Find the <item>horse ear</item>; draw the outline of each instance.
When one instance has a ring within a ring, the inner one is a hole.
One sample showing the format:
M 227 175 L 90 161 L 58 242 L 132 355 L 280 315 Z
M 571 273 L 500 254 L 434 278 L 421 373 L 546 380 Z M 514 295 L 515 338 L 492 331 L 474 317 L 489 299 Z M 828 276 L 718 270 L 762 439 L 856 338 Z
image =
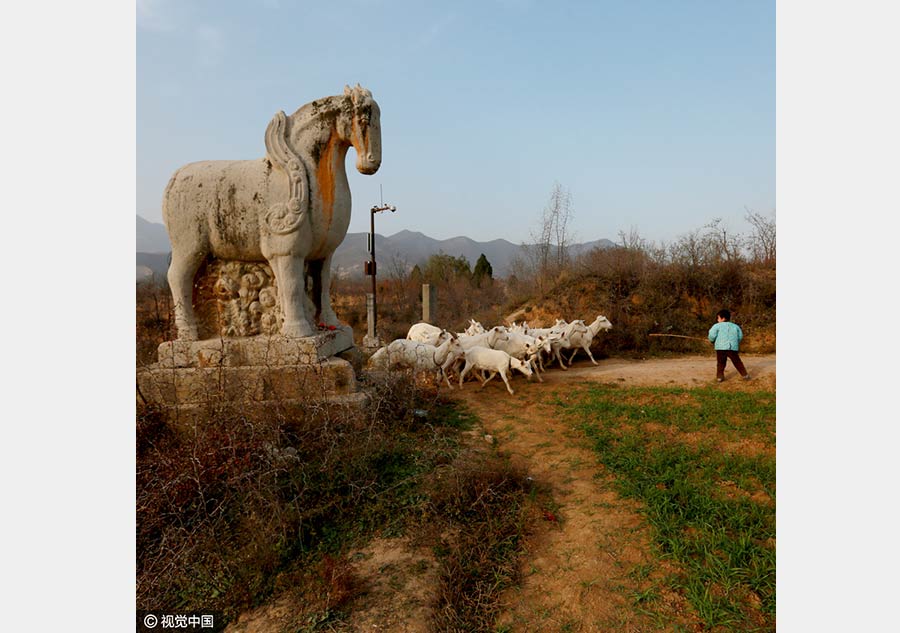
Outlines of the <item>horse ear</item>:
M 349 96 L 351 93 L 352 92 L 350 87 L 348 86 L 350 85 L 345 85 L 344 90 L 344 94 L 345 96 Z

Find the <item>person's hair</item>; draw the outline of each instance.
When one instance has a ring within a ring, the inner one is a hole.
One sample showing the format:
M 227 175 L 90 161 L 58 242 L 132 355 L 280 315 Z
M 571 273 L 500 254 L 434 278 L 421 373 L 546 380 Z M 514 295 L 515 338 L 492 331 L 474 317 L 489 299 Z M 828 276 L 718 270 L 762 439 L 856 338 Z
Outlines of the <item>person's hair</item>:
M 730 311 L 726 309 L 722 309 L 717 313 L 717 317 L 722 317 L 725 321 L 730 321 L 731 315 Z

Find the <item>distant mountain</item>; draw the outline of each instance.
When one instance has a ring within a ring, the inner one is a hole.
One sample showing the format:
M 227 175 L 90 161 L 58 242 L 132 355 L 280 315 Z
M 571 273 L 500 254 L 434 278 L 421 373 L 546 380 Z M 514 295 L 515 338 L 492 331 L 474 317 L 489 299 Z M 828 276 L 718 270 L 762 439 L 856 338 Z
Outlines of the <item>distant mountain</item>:
M 502 277 L 507 275 L 513 259 L 519 252 L 520 246 L 502 239 L 485 242 L 477 242 L 467 237 L 461 236 L 439 241 L 418 232 L 405 230 L 390 236 L 376 235 L 376 257 L 381 275 L 400 267 L 405 270 L 411 269 L 414 265 L 423 265 L 431 255 L 442 253 L 453 256 L 464 256 L 473 267 L 482 252 L 491 264 L 495 276 Z M 367 244 L 367 233 L 348 233 L 343 243 L 338 247 L 333 258 L 333 273 L 338 276 L 355 276 L 363 271 L 363 263 L 368 259 Z
M 153 223 L 146 220 L 140 216 L 136 216 L 137 223 L 136 238 L 137 252 L 152 253 L 167 253 L 171 251 L 171 247 L 166 228 L 163 224 Z
M 406 271 L 418 264 L 423 265 L 431 255 L 442 253 L 453 256 L 464 256 L 473 267 L 482 252 L 490 263 L 496 277 L 508 276 L 512 261 L 521 251 L 521 245 L 500 238 L 487 242 L 478 242 L 464 236 L 438 240 L 419 232 L 404 230 L 390 236 L 376 235 L 376 255 L 379 276 L 389 274 L 398 269 Z M 164 225 L 149 222 L 137 215 L 138 278 L 151 273 L 164 276 L 168 265 L 169 240 Z M 363 276 L 363 264 L 368 259 L 367 240 L 368 233 L 348 233 L 333 257 L 332 268 L 337 277 Z M 573 245 L 570 250 L 574 256 L 596 248 L 607 248 L 615 245 L 609 239 L 601 239 L 590 242 Z
M 522 253 L 522 246 L 503 239 L 498 239 L 487 242 L 478 242 L 464 236 L 455 237 L 444 240 L 437 240 L 418 232 L 405 230 L 391 236 L 376 235 L 376 258 L 381 275 L 400 266 L 410 270 L 414 265 L 423 265 L 430 256 L 441 252 L 453 256 L 464 256 L 473 268 L 482 253 L 488 259 L 496 277 L 506 277 L 509 273 L 513 260 Z M 335 252 L 332 263 L 335 276 L 356 276 L 362 274 L 364 262 L 368 259 L 367 244 L 367 233 L 348 233 L 345 239 Z M 596 248 L 607 248 L 616 245 L 607 238 L 574 245 L 570 249 L 571 255 L 578 255 Z

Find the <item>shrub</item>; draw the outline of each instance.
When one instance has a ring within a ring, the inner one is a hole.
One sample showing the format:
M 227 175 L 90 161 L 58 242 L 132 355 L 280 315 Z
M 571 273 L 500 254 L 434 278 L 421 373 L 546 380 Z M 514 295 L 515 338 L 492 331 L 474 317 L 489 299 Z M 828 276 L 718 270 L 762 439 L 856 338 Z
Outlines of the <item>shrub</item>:
M 171 294 L 167 282 L 153 278 L 147 281 L 140 282 L 136 286 L 136 359 L 138 366 L 156 362 L 157 349 L 160 343 L 173 339 L 175 335 Z
M 312 552 L 337 552 L 344 543 L 373 528 L 387 529 L 403 517 L 398 509 L 409 504 L 408 496 L 416 478 L 443 458 L 452 443 L 444 434 L 424 429 L 413 411 L 434 406 L 436 394 L 418 389 L 401 375 L 370 386 L 373 402 L 364 416 L 310 403 L 305 414 L 290 416 L 251 416 L 240 410 L 210 407 L 203 422 L 180 428 L 170 425 L 157 409 L 141 408 L 137 422 L 137 601 L 139 609 L 217 609 L 230 617 L 268 597 L 278 575 Z
M 466 454 L 457 459 L 444 477 L 435 481 L 430 491 L 430 508 L 435 517 L 439 519 L 447 532 L 456 534 L 455 538 L 444 539 L 437 550 L 440 567 L 436 601 L 432 622 L 434 630 L 452 632 L 493 631 L 494 622 L 499 611 L 499 598 L 502 591 L 518 582 L 519 576 L 517 559 L 524 530 L 526 495 L 532 487 L 524 472 L 493 454 Z

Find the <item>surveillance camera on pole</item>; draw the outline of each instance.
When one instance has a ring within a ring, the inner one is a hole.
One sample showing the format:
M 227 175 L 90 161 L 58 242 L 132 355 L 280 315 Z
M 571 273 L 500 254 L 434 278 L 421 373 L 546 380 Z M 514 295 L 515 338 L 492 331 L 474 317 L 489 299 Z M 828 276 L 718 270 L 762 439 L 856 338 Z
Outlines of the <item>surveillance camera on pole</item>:
M 368 311 L 368 332 L 364 340 L 364 347 L 375 347 L 379 345 L 379 341 L 377 335 L 377 314 L 376 281 L 375 238 L 375 229 L 374 218 L 376 213 L 387 211 L 396 212 L 396 207 L 392 205 L 384 205 L 383 202 L 380 206 L 376 205 L 371 208 L 370 232 L 367 246 L 370 254 L 370 260 L 365 262 L 364 270 L 366 275 L 370 275 L 372 279 L 371 307 Z

